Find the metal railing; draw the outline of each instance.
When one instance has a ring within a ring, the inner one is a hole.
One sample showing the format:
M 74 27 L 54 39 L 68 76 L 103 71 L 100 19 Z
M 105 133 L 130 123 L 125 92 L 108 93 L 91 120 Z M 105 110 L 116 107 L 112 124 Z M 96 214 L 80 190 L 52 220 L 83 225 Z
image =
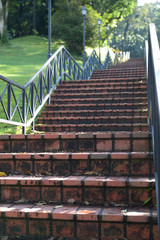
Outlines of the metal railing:
M 93 71 L 97 69 L 102 69 L 106 68 L 107 64 L 107 60 L 105 60 L 104 65 L 100 61 L 98 56 L 94 50 L 88 59 L 83 70 L 67 50 L 64 46 L 61 46 L 48 60 L 36 74 L 27 82 L 25 86 L 22 86 L 0 75 L 0 111 L 1 115 L 0 122 L 14 125 L 23 126 L 23 133 L 25 133 L 25 129 L 32 124 L 34 129 L 34 121 L 36 117 L 46 102 L 50 103 L 50 97 L 52 93 L 56 88 L 57 85 L 60 84 L 67 79 L 74 80 L 89 79 Z
M 150 23 L 149 28 L 149 35 L 148 42 L 146 42 L 146 70 L 147 74 L 148 102 L 148 117 L 149 129 L 151 130 L 152 134 L 152 141 L 154 157 L 155 176 L 156 186 L 156 190 L 157 210 L 158 222 L 159 240 L 160 238 L 160 52 L 158 40 L 155 25 Z

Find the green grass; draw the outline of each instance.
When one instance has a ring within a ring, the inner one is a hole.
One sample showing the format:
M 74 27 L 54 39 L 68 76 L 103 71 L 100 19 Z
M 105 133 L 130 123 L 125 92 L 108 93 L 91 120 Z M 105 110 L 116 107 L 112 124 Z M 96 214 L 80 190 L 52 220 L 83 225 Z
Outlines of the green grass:
M 23 86 L 25 85 L 42 66 L 46 62 L 48 53 L 48 42 L 47 38 L 36 36 L 26 36 L 28 37 L 23 37 L 10 40 L 9 45 L 5 46 L 0 46 L 0 75 L 1 75 Z M 21 133 L 22 129 L 19 127 L 2 123 L 0 123 L 0 134 L 12 134 Z M 60 40 L 58 41 L 52 41 L 52 48 L 51 50 L 53 54 L 61 45 L 66 45 Z M 74 54 L 74 57 L 78 63 L 82 66 L 81 57 Z M 0 95 L 1 95 L 6 85 L 1 82 Z M 2 112 L 2 106 L 0 112 L 0 117 L 2 118 L 5 116 Z M 15 89 L 17 96 L 19 96 L 19 92 Z M 7 98 L 7 93 L 6 93 L 3 99 Z M 4 101 L 5 107 L 6 105 L 5 99 Z
M 27 36 L 10 40 L 9 45 L 5 46 L 0 46 L 0 75 L 1 75 L 23 86 L 25 85 L 42 66 L 46 62 L 48 53 L 48 42 L 47 38 L 36 36 Z M 12 125 L 8 125 L 0 122 L 0 134 L 12 134 L 21 133 L 22 131 L 21 127 Z M 51 50 L 53 54 L 61 45 L 65 45 L 65 43 L 60 40 L 58 41 L 52 41 L 52 48 Z M 82 57 L 75 54 L 72 54 L 78 64 L 82 67 L 83 65 L 82 61 Z M 106 48 L 101 48 L 101 53 L 102 61 L 104 60 L 106 52 Z M 6 85 L 1 80 L 0 95 L 1 95 Z M 0 104 L 0 118 L 6 118 L 2 110 L 2 106 Z M 87 55 L 89 56 L 93 49 L 91 48 L 86 48 Z M 17 97 L 20 94 L 16 88 L 14 88 Z M 17 114 L 13 120 L 20 121 Z M 7 99 L 7 93 L 6 93 L 3 99 Z M 99 50 L 100 49 L 96 48 L 97 54 L 99 54 Z M 6 107 L 7 101 L 3 100 Z M 30 131 L 30 127 L 28 131 Z

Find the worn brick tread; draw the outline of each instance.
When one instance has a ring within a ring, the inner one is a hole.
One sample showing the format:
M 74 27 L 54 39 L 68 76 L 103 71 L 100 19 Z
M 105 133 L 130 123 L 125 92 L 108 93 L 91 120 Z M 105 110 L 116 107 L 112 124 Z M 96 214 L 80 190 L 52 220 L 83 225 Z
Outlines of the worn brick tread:
M 90 117 L 40 117 L 37 119 L 39 124 L 99 124 L 114 123 L 118 124 L 119 123 L 124 123 L 122 124 L 129 123 L 147 123 L 147 116 L 140 116 L 142 117 L 137 116 L 133 117 L 134 116 L 118 116 L 120 117 L 114 116 L 98 116 L 94 117 L 92 116 Z
M 103 109 L 105 110 L 70 110 L 54 111 L 42 111 L 41 114 L 42 117 L 76 117 L 99 116 L 118 116 L 116 117 L 123 116 L 134 116 L 132 117 L 139 116 L 147 116 L 147 110 L 133 110 L 135 109 L 121 110 L 116 109 L 114 110 L 107 110 Z
M 113 123 L 103 124 L 105 123 L 99 124 L 82 124 L 76 124 L 72 123 L 74 124 L 38 124 L 36 125 L 36 129 L 37 131 L 52 132 L 86 132 L 90 131 L 91 132 L 95 131 L 99 132 L 108 131 L 138 131 L 147 132 L 148 130 L 148 124 L 146 123 L 127 123 L 123 124 L 117 123 Z
M 146 110 L 148 106 L 147 107 L 147 103 L 113 103 L 109 104 L 105 103 L 90 103 L 88 104 L 56 104 L 46 105 L 45 108 L 47 110 L 96 110 L 111 110 L 111 109 L 115 110 L 120 109 L 120 110 L 139 109 Z
M 70 199 L 74 199 L 74 202 L 81 203 L 89 202 L 91 206 L 92 205 L 103 205 L 107 203 L 108 205 L 113 206 L 117 204 L 122 204 L 126 206 L 141 206 L 148 198 L 152 196 L 152 204 L 155 205 L 155 179 L 151 178 L 141 177 L 140 178 L 134 177 L 121 177 L 123 176 L 116 177 L 112 176 L 108 177 L 104 176 L 41 176 L 34 176 L 12 175 L 14 176 L 2 177 L 1 176 L 0 180 L 1 202 L 12 201 L 17 201 L 21 199 L 25 199 L 25 201 L 30 202 L 44 201 L 48 202 L 51 201 L 55 203 L 66 203 L 70 201 Z M 127 191 L 129 196 L 129 204 L 128 200 Z M 148 191 L 149 188 L 154 190 Z M 31 192 L 34 191 L 34 194 Z M 139 191 L 139 194 L 136 192 Z M 95 200 L 95 196 L 97 196 Z
M 51 99 L 51 104 L 56 104 L 60 105 L 65 103 L 66 104 L 81 104 L 98 103 L 106 103 L 110 104 L 117 103 L 125 103 L 123 104 L 130 103 L 146 103 L 147 98 L 145 97 L 125 97 L 125 99 L 123 95 L 123 97 L 115 98 L 101 98 L 103 97 L 97 98 L 84 98 L 86 99 L 81 98 L 65 99 L 59 99 L 57 98 Z
M 126 209 L 122 207 L 110 208 L 106 207 L 102 209 L 101 207 L 97 208 L 90 206 L 82 206 L 82 207 L 74 205 L 75 206 L 69 205 L 60 205 L 60 206 L 56 208 L 56 205 L 44 205 L 22 204 L 14 204 L 12 205 L 8 203 L 9 204 L 1 204 L 0 209 L 0 216 L 3 216 L 5 218 L 23 218 L 27 219 L 28 217 L 31 218 L 41 219 L 40 218 L 46 219 L 50 219 L 73 220 L 76 213 L 77 217 L 77 220 L 87 221 L 91 220 L 92 221 L 99 221 L 98 217 L 101 210 L 101 217 L 102 215 L 101 221 L 122 222 L 125 215 L 126 217 L 126 221 L 129 222 L 133 222 L 135 223 L 140 221 L 142 224 L 142 222 L 146 223 L 150 221 L 150 218 L 151 214 L 149 210 L 141 208 L 130 208 Z M 153 217 L 156 219 L 153 221 L 156 221 L 157 217 L 156 211 L 154 209 L 153 211 Z M 26 216 L 26 212 L 28 213 Z

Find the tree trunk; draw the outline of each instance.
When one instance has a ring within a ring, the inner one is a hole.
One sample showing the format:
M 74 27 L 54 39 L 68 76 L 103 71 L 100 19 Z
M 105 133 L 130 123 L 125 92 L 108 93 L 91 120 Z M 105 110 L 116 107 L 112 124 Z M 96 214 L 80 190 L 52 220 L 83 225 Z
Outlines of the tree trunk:
M 3 9 L 2 0 L 0 0 L 0 34 L 3 34 L 4 28 L 4 13 Z

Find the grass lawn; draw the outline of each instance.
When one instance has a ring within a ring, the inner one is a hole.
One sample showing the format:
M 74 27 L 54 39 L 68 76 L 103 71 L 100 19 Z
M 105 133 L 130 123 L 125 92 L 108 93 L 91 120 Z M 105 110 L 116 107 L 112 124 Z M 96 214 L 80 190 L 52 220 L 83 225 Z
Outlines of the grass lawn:
M 0 46 L 0 75 L 1 75 L 24 86 L 30 79 L 42 66 L 46 62 L 48 53 L 48 41 L 46 38 L 37 36 L 27 36 L 25 37 L 17 38 L 10 41 L 9 45 L 5 46 Z M 12 125 L 7 125 L 0 122 L 0 134 L 10 134 L 21 133 L 21 127 L 17 127 Z M 61 41 L 53 41 L 51 45 L 52 47 L 52 54 L 62 45 L 65 43 Z M 82 67 L 81 57 L 74 55 L 74 57 Z M 4 89 L 2 82 L 1 81 L 0 94 L 1 95 Z M 2 118 L 2 107 L 0 110 L 0 115 Z M 6 97 L 8 96 L 3 96 Z

